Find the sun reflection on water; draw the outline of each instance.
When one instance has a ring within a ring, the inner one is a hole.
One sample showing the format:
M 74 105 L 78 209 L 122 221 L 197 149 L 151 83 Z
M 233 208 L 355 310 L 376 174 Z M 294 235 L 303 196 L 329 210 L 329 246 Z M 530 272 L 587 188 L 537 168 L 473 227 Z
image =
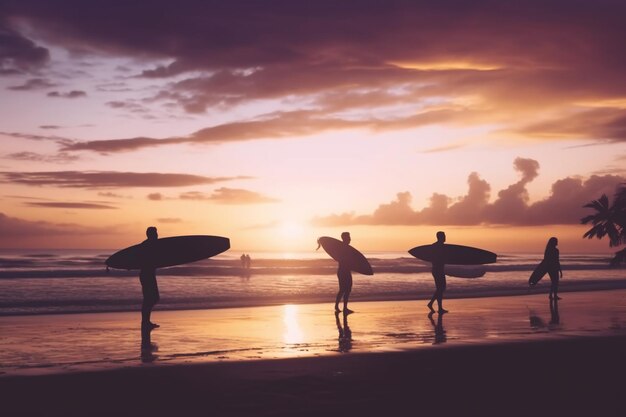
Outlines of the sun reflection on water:
M 298 306 L 289 304 L 283 306 L 283 322 L 285 326 L 285 330 L 283 336 L 283 340 L 285 344 L 296 344 L 304 342 L 304 335 L 298 321 Z

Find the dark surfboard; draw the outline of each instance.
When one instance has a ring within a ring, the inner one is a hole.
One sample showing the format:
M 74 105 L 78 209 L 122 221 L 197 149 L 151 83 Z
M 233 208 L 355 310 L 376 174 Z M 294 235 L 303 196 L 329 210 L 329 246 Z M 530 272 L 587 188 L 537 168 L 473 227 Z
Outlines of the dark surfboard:
M 466 278 L 470 279 L 479 278 L 483 277 L 487 271 L 486 267 L 482 266 L 451 265 L 445 265 L 444 270 L 445 275 L 452 277 L 461 278 Z
M 443 250 L 444 264 L 461 265 L 477 265 L 495 263 L 497 258 L 495 253 L 481 249 L 467 246 L 448 244 L 443 244 Z M 428 262 L 432 262 L 434 251 L 433 244 L 429 245 L 424 245 L 413 248 L 408 251 L 411 255 L 417 258 Z
M 320 237 L 318 240 L 318 244 L 322 246 L 325 251 L 335 260 L 351 270 L 366 275 L 373 275 L 373 271 L 370 264 L 363 254 L 351 246 L 341 241 L 331 237 Z
M 162 238 L 148 244 L 144 243 L 132 246 L 117 252 L 106 260 L 106 265 L 111 268 L 128 270 L 149 267 L 159 268 L 184 264 L 208 258 L 224 252 L 230 248 L 230 242 L 228 238 L 218 236 L 197 235 L 193 236 L 182 236 Z
M 530 286 L 534 286 L 535 285 L 547 274 L 548 270 L 547 265 L 545 261 L 541 261 L 534 270 L 531 275 L 528 282 Z

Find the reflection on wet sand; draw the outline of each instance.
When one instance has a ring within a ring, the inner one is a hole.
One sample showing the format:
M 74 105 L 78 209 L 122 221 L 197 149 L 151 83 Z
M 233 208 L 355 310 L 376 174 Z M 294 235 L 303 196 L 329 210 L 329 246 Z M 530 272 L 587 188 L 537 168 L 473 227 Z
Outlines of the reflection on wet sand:
M 352 348 L 352 332 L 348 324 L 348 314 L 341 314 L 338 310 L 335 313 L 336 324 L 338 332 L 338 350 L 341 352 L 349 352 Z M 343 326 L 340 320 L 340 313 L 343 317 Z
M 568 293 L 566 302 L 558 301 L 547 306 L 545 294 L 513 297 L 496 297 L 447 300 L 453 312 L 442 316 L 415 314 L 423 309 L 424 301 L 357 302 L 359 313 L 345 317 L 337 315 L 334 322 L 330 320 L 328 304 L 291 305 L 205 310 L 156 311 L 161 330 L 138 333 L 136 312 L 37 316 L 0 317 L 0 371 L 9 374 L 43 372 L 49 373 L 57 370 L 110 369 L 146 362 L 159 363 L 177 363 L 266 359 L 328 355 L 344 352 L 357 353 L 391 351 L 463 344 L 522 340 L 626 334 L 626 290 Z M 352 332 L 358 328 L 358 344 L 353 340 Z M 24 354 L 24 346 L 29 346 L 28 356 Z M 141 356 L 137 355 L 137 346 L 141 345 Z
M 436 324 L 433 318 L 435 312 L 431 311 L 428 315 L 428 317 L 434 330 L 434 338 L 433 345 L 443 343 L 445 343 L 447 340 L 446 332 L 443 326 L 443 317 L 445 313 L 437 313 L 437 320 Z
M 558 299 L 550 299 L 549 302 L 550 319 L 548 323 L 534 311 L 529 309 L 529 320 L 531 329 L 538 331 L 553 331 L 561 329 L 561 321 L 559 312 Z
M 142 326 L 141 333 L 141 351 L 140 357 L 142 363 L 149 363 L 154 362 L 159 356 L 153 353 L 158 351 L 158 347 L 157 344 L 151 341 L 151 334 L 152 330 L 151 328 Z

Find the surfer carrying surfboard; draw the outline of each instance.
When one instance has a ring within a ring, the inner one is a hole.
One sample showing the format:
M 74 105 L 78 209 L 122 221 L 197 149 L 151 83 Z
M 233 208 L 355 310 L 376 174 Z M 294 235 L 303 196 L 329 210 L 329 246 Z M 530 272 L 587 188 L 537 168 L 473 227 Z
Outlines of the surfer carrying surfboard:
M 557 295 L 559 280 L 563 276 L 559 259 L 558 240 L 556 237 L 551 237 L 548 241 L 544 254 L 544 259 L 545 267 L 550 278 L 551 282 L 549 297 L 550 299 L 558 300 L 561 298 Z
M 444 309 L 442 304 L 443 298 L 443 294 L 446 288 L 446 278 L 444 270 L 444 244 L 446 240 L 445 232 L 441 231 L 436 232 L 437 242 L 432 244 L 433 252 L 432 261 L 432 273 L 435 283 L 435 291 L 428 305 L 429 309 L 434 312 L 433 304 L 435 300 L 437 300 L 438 306 L 438 313 L 442 314 L 449 312 Z
M 157 227 L 151 226 L 146 229 L 147 239 L 141 244 L 144 248 L 142 265 L 139 277 L 142 288 L 143 299 L 142 308 L 142 328 L 150 329 L 158 328 L 159 325 L 151 322 L 151 312 L 153 308 L 160 299 L 156 276 L 156 268 L 154 265 L 154 258 L 153 254 L 155 245 L 158 239 Z
M 348 308 L 348 302 L 352 287 L 353 281 L 350 267 L 340 260 L 339 259 L 337 274 L 339 285 L 339 290 L 336 297 L 335 310 L 337 312 L 341 311 L 339 308 L 339 302 L 343 297 L 343 310 L 344 314 L 349 314 L 354 312 Z M 343 232 L 341 235 L 342 242 L 349 246 L 351 238 L 349 232 Z

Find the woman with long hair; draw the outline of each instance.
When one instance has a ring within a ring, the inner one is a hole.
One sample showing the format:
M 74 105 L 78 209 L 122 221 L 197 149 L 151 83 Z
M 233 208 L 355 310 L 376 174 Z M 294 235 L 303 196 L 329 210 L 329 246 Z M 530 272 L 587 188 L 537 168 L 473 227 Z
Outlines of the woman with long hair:
M 545 249 L 543 262 L 545 263 L 548 275 L 550 276 L 551 284 L 549 298 L 556 300 L 560 299 L 557 294 L 558 290 L 559 279 L 562 278 L 562 272 L 559 257 L 559 251 L 557 247 L 558 243 L 558 239 L 555 237 L 551 237 L 548 241 Z

